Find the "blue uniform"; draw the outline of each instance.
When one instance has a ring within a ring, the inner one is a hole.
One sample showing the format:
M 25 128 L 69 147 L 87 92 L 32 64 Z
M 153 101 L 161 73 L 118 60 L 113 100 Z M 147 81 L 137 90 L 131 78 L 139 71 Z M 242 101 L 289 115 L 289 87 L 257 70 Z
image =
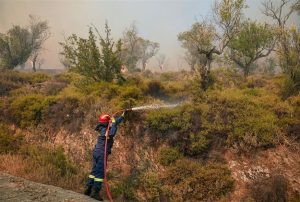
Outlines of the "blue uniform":
M 97 143 L 93 151 L 93 165 L 92 170 L 87 183 L 87 186 L 94 186 L 100 189 L 101 189 L 102 183 L 104 179 L 104 158 L 105 142 L 106 136 L 105 138 L 107 127 L 103 126 L 99 123 L 96 127 L 96 131 L 98 131 L 98 138 Z M 113 117 L 112 120 L 109 135 L 107 143 L 107 153 L 106 158 L 111 152 L 111 148 L 112 150 L 114 140 L 114 136 L 115 136 L 117 131 L 117 127 L 122 121 L 124 116 L 120 116 L 115 119 Z

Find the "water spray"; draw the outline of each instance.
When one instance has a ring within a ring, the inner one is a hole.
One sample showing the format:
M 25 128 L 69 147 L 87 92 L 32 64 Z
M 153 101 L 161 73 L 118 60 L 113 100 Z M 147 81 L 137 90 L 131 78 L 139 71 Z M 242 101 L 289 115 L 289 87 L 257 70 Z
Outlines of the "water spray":
M 126 109 L 126 111 L 134 111 L 149 110 L 154 110 L 164 108 L 172 108 L 176 107 L 180 105 L 180 103 L 176 103 L 178 104 L 167 104 L 161 105 L 157 104 L 149 105 L 142 106 L 130 108 L 131 109 Z

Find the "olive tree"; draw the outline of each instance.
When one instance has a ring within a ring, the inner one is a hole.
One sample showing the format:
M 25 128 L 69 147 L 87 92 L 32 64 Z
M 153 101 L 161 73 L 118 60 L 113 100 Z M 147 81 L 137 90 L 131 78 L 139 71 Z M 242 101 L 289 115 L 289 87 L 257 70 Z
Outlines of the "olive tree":
M 233 37 L 238 31 L 242 16 L 242 10 L 245 6 L 245 0 L 222 0 L 220 1 L 216 1 L 212 11 L 214 16 L 213 20 L 204 20 L 197 22 L 193 24 L 190 30 L 182 32 L 178 35 L 178 40 L 182 43 L 182 47 L 188 51 L 190 55 L 194 55 L 198 58 L 200 66 L 199 70 L 201 79 L 201 89 L 206 90 L 210 82 L 210 78 L 211 64 L 213 60 L 213 55 L 221 55 Z M 203 55 L 205 58 L 203 61 Z
M 150 58 L 153 58 L 151 57 L 155 56 L 159 49 L 159 44 L 146 39 L 140 38 L 140 59 L 142 66 L 142 71 L 145 71 L 147 64 Z
M 162 69 L 163 71 L 163 67 L 166 61 L 166 55 L 161 53 L 162 54 L 160 54 L 156 57 L 158 65 L 161 71 Z
M 30 59 L 32 63 L 32 67 L 33 71 L 36 71 L 36 64 L 44 43 L 50 36 L 50 29 L 47 21 L 43 21 L 38 18 L 31 15 L 29 16 L 30 20 L 30 23 L 29 28 L 31 35 L 32 52 L 30 58 Z
M 33 66 L 33 70 L 36 71 L 36 62 L 39 54 L 45 41 L 50 37 L 49 27 L 47 21 L 42 21 L 39 19 L 30 15 L 29 18 L 29 23 L 30 22 L 28 27 L 23 28 L 19 26 L 14 26 L 5 33 L 0 33 L 0 64 L 1 68 L 13 69 L 19 65 L 23 68 L 26 61 L 30 58 L 32 62 Z
M 135 71 L 137 66 L 137 64 L 140 58 L 140 45 L 139 40 L 140 42 L 140 38 L 138 35 L 138 31 L 136 26 L 133 22 L 129 27 L 125 29 L 122 40 L 123 46 L 121 55 L 124 63 L 130 72 Z
M 19 26 L 13 26 L 12 28 L 8 30 L 6 34 L 1 34 L 0 32 L 0 67 L 4 69 L 13 69 L 17 66 L 25 63 L 29 57 L 32 51 L 32 44 L 30 38 L 30 32 L 26 29 Z
M 299 0 L 280 0 L 279 3 L 275 3 L 270 0 L 263 2 L 263 14 L 264 14 L 273 20 L 276 27 L 277 44 L 276 45 L 276 52 L 279 58 L 280 65 L 287 78 L 286 82 L 288 85 L 285 90 L 287 91 L 286 96 L 299 92 L 300 88 L 300 47 L 300 34 L 296 27 L 288 27 L 287 23 L 292 13 L 298 10 L 300 4 Z
M 254 62 L 261 58 L 267 57 L 271 53 L 274 48 L 276 39 L 275 41 L 274 29 L 270 25 L 249 21 L 249 20 L 244 22 L 241 26 L 241 30 L 233 37 L 229 44 L 229 56 L 231 60 L 237 64 L 239 68 L 241 68 L 244 74 L 244 77 L 247 77 L 249 74 Z
M 122 45 L 122 50 L 121 55 L 123 63 L 127 66 L 128 70 L 132 72 L 133 71 L 137 70 L 137 65 L 139 62 L 142 64 L 142 68 L 143 72 L 146 69 L 147 63 L 149 59 L 156 55 L 159 49 L 159 44 L 155 42 L 145 39 L 138 35 L 137 26 L 133 23 L 130 27 L 125 30 L 123 34 Z

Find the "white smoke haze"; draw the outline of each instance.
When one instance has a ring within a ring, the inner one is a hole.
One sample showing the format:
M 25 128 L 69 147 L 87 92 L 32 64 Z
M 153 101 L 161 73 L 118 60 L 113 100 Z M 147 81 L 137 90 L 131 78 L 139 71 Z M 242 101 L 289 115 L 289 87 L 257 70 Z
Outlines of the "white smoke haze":
M 28 18 L 29 14 L 36 16 L 48 21 L 51 28 L 51 37 L 46 41 L 42 55 L 45 60 L 44 68 L 64 68 L 60 62 L 59 52 L 61 52 L 61 48 L 58 43 L 64 40 L 64 38 L 74 33 L 82 37 L 86 37 L 88 33 L 88 26 L 92 24 L 102 30 L 106 19 L 112 31 L 113 37 L 116 39 L 120 38 L 125 28 L 129 26 L 132 22 L 136 22 L 138 29 L 140 35 L 145 38 L 160 43 L 160 53 L 165 54 L 169 61 L 164 66 L 164 70 L 168 71 L 172 70 L 177 71 L 188 67 L 183 58 L 184 52 L 177 39 L 178 33 L 188 30 L 196 20 L 211 14 L 212 0 L 111 0 L 0 0 L 0 33 L 6 32 L 12 25 L 19 25 L 24 26 L 28 24 Z M 262 0 L 247 0 L 248 7 L 245 16 L 260 21 L 266 21 L 266 18 L 260 12 Z M 150 70 L 160 71 L 154 56 L 148 66 Z M 297 23 L 299 20 L 297 15 L 293 15 L 290 23 Z M 280 0 L 274 0 L 275 3 Z

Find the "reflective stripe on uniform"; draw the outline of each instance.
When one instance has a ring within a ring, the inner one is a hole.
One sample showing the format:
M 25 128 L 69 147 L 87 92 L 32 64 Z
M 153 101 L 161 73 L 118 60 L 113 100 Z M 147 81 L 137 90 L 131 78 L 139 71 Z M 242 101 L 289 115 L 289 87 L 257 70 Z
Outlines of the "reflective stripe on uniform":
M 112 123 L 115 123 L 116 121 L 114 117 L 111 118 Z
M 97 182 L 103 182 L 103 179 L 99 178 L 94 178 L 94 181 Z
M 93 175 L 89 175 L 89 178 L 93 178 L 92 179 L 96 177 Z

